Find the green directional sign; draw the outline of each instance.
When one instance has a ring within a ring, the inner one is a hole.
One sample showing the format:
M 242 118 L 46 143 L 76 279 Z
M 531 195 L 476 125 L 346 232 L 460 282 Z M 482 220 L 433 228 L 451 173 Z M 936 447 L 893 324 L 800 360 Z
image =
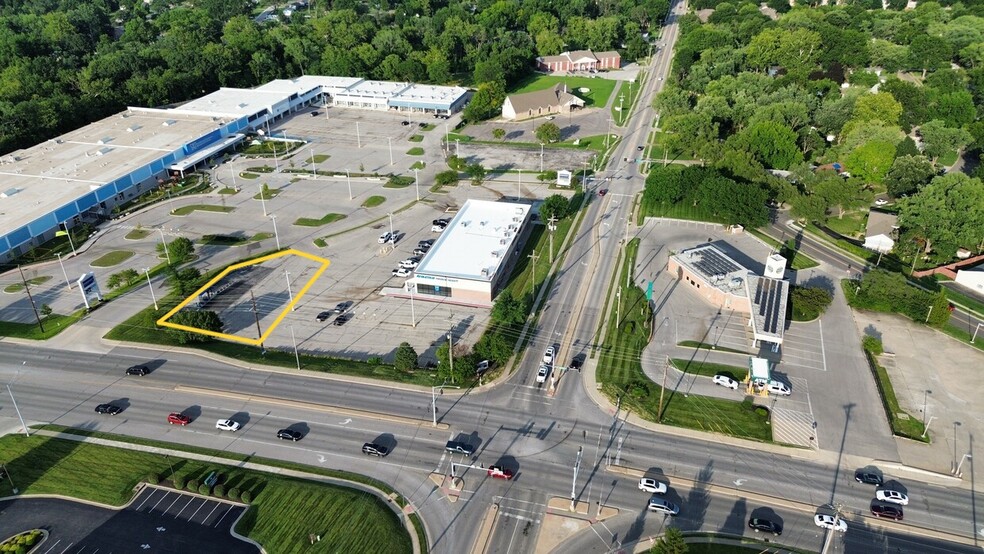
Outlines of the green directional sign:
M 653 296 L 653 292 L 654 284 L 652 280 L 650 280 L 647 288 L 646 295 L 647 301 L 651 301 Z

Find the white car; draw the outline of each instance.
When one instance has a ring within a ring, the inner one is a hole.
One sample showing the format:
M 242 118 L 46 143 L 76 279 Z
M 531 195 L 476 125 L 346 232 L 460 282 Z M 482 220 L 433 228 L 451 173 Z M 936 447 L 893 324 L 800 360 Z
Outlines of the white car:
M 547 348 L 543 356 L 543 364 L 552 364 L 555 352 L 553 346 Z
M 909 502 L 908 496 L 896 490 L 886 489 L 880 489 L 876 491 L 876 496 L 877 500 L 902 505 L 907 505 Z
M 883 206 L 888 204 L 887 200 L 883 198 L 879 198 L 875 200 L 875 205 L 878 206 Z
M 404 260 L 399 263 L 399 267 L 407 269 L 412 269 L 416 268 L 419 264 L 420 259 L 414 258 L 409 258 Z
M 537 373 L 536 380 L 537 383 L 542 383 L 546 382 L 547 378 L 549 377 L 550 371 L 549 367 L 545 364 L 541 364 L 539 368 Z
M 816 525 L 822 528 L 835 530 L 841 532 L 847 532 L 847 523 L 841 518 L 836 518 L 833 516 L 825 514 L 816 514 L 814 520 Z
M 641 478 L 638 484 L 639 490 L 655 494 L 665 494 L 668 489 L 667 484 L 652 478 Z
M 406 277 L 411 275 L 411 271 L 403 267 L 399 267 L 392 271 L 392 275 L 398 277 Z
M 227 431 L 235 431 L 239 430 L 241 426 L 238 422 L 231 420 L 226 419 L 222 419 L 217 421 L 216 425 L 216 429 Z
M 391 240 L 392 236 L 390 232 L 385 232 L 378 237 L 378 242 L 379 244 L 383 244 Z
M 432 225 L 432 232 L 440 233 L 444 231 L 446 227 L 446 225 Z
M 735 390 L 739 389 L 739 382 L 732 378 L 726 375 L 718 374 L 713 377 L 713 382 L 718 385 L 723 386 Z

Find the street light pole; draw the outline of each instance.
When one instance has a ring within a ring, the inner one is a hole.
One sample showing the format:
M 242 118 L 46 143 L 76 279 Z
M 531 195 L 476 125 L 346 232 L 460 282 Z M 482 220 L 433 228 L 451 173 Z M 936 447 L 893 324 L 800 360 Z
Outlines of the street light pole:
M 358 121 L 354 124 L 356 124 L 357 142 L 357 148 L 361 149 L 361 139 L 359 127 L 359 123 Z
M 260 190 L 259 196 L 260 196 L 263 213 L 264 217 L 267 217 L 268 215 L 265 204 L 265 193 L 263 188 L 263 184 L 259 184 Z
M 411 316 L 412 320 L 412 326 L 414 329 L 416 324 L 415 322 L 414 299 L 413 295 L 415 286 L 411 281 L 407 281 L 405 286 L 410 295 Z
M 289 271 L 285 270 L 285 274 L 287 289 L 289 296 L 289 302 L 293 305 L 293 299 L 292 292 L 290 284 L 290 276 Z M 296 307 L 292 305 L 291 311 L 295 311 Z
M 30 437 L 29 430 L 25 423 L 17 405 L 11 390 L 10 385 L 7 385 L 7 389 L 10 396 L 11 400 L 25 433 L 25 436 Z
M 540 162 L 540 171 L 542 174 L 543 170 L 544 150 L 544 146 L 541 142 Z
M 273 223 L 274 233 L 275 231 L 275 238 L 278 252 L 281 248 L 279 238 L 279 234 L 277 230 L 276 219 L 276 214 L 270 214 L 269 216 Z
M 575 493 L 576 489 L 576 481 L 582 454 L 582 448 L 584 447 L 579 447 L 576 458 L 573 470 L 572 488 L 571 495 L 571 511 L 576 511 L 576 503 L 575 505 L 576 495 Z
M 289 325 L 295 357 L 298 371 L 301 369 L 295 336 L 294 331 L 292 325 Z
M 346 171 L 348 185 L 349 199 L 352 200 L 353 198 L 351 184 L 351 179 L 350 172 L 347 168 Z
M 972 455 L 968 453 L 969 454 L 964 454 L 956 468 L 955 474 L 958 478 L 963 476 L 962 475 L 961 468 L 964 461 L 968 459 L 972 459 Z
M 926 425 L 927 411 L 927 406 L 928 394 L 933 393 L 930 389 L 924 390 L 924 399 L 923 416 L 922 421 L 924 426 Z
M 169 251 L 167 246 L 166 239 L 164 235 L 163 230 L 160 226 L 156 229 L 160 232 L 162 238 L 162 242 L 166 256 L 167 263 L 170 265 L 171 264 L 171 260 L 169 255 Z
M 454 382 L 453 363 L 453 333 L 450 329 L 447 335 L 449 342 L 449 367 L 452 383 Z
M 392 148 L 392 140 L 390 136 L 386 139 L 388 140 L 389 148 L 390 166 L 394 165 L 394 162 Z
M 392 213 L 386 213 L 389 219 L 390 233 L 391 237 L 393 234 L 394 229 L 393 228 L 393 224 Z
M 65 278 L 66 279 L 66 283 L 69 289 L 71 289 L 72 288 L 71 283 L 69 279 L 61 258 L 61 254 L 60 252 L 56 252 L 57 257 Z
M 520 200 L 522 197 L 521 189 L 522 179 L 522 169 L 519 169 L 518 172 L 519 178 L 517 188 L 517 200 Z
M 155 310 L 159 310 L 156 298 L 152 285 L 151 279 L 149 273 L 149 268 L 144 268 L 145 273 L 147 277 L 148 283 L 149 288 L 151 293 L 154 304 Z
M 621 294 L 622 290 L 622 286 L 620 284 L 617 293 L 617 307 L 616 320 L 615 324 L 617 329 L 619 325 L 620 317 Z
M 309 153 L 311 157 L 312 164 L 314 168 L 314 177 L 317 178 L 318 174 L 316 162 L 313 152 L 313 149 L 309 148 Z
M 419 193 L 419 174 L 418 176 L 419 169 L 415 168 L 414 167 L 415 181 L 416 199 L 419 203 L 420 198 Z

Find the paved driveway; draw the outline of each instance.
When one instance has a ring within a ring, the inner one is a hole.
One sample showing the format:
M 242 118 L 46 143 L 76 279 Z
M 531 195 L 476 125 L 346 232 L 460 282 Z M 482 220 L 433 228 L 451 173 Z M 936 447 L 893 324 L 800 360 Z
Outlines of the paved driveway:
M 39 498 L 24 498 L 0 502 L 0 536 L 6 537 L 31 528 L 46 528 L 51 535 L 37 552 L 44 553 L 164 553 L 178 554 L 192 552 L 208 545 L 208 551 L 228 553 L 256 553 L 256 547 L 230 535 L 231 527 L 245 509 L 241 506 L 150 487 L 145 489 L 124 509 L 114 510 L 66 500 Z

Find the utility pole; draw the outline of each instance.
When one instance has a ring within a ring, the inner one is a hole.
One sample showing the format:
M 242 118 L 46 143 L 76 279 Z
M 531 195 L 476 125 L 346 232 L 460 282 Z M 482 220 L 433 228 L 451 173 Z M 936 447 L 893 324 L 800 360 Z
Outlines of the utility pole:
M 575 492 L 576 490 L 576 486 L 577 476 L 582 455 L 582 451 L 583 447 L 579 447 L 577 454 L 576 459 L 573 470 L 572 490 L 571 495 L 571 511 L 576 511 L 576 496 Z
M 556 228 L 555 222 L 556 224 L 557 220 L 552 213 L 551 216 L 548 220 L 548 226 L 550 243 L 550 255 L 549 260 L 552 265 L 554 261 L 553 251 L 554 245 L 554 232 Z
M 23 428 L 26 436 L 30 438 L 29 429 L 25 423 L 14 398 L 12 391 L 9 385 L 7 385 L 8 392 L 11 398 L 12 403 Z
M 250 292 L 252 307 L 254 313 L 257 330 L 258 334 L 258 338 L 262 338 L 262 334 L 258 312 L 254 294 L 253 294 L 252 289 Z M 260 345 L 262 353 L 266 351 L 261 341 Z
M 535 269 L 535 265 L 539 256 L 536 253 L 535 248 L 532 253 L 527 257 L 532 259 L 531 269 L 532 275 L 532 290 L 535 301 L 536 291 Z
M 295 355 L 296 364 L 299 371 L 301 368 L 294 331 L 292 325 L 289 326 L 290 329 L 293 347 Z
M 622 287 L 623 286 L 619 285 L 617 293 L 617 305 L 616 320 L 615 324 L 617 330 L 619 325 L 620 319 L 620 307 L 621 301 Z
M 56 254 L 57 257 L 65 278 L 66 279 L 66 283 L 69 289 L 71 289 L 72 288 L 71 283 L 69 279 L 61 258 L 62 253 L 58 252 Z
M 453 328 L 450 328 L 447 337 L 449 341 L 449 371 L 452 383 L 454 383 L 453 362 Z
M 666 384 L 667 373 L 669 362 L 669 358 L 664 361 L 664 367 L 663 378 L 661 386 L 659 405 L 657 417 L 657 422 L 661 422 L 663 414 L 663 403 Z
M 347 177 L 348 187 L 349 196 L 350 202 L 353 198 L 351 184 L 351 179 L 350 172 L 347 168 L 346 171 L 346 175 Z
M 22 268 L 18 265 L 19 272 L 22 278 L 23 284 L 29 298 L 29 301 L 31 305 L 35 315 L 41 332 L 44 333 L 44 327 L 37 309 L 32 296 L 29 289 L 29 285 L 24 275 Z

